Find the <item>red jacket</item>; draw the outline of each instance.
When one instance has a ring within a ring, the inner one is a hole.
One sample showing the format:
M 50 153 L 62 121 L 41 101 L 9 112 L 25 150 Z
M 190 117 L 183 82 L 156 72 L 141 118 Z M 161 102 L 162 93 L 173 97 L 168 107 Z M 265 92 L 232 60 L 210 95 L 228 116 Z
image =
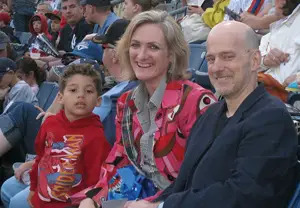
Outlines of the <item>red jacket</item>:
M 49 117 L 41 127 L 36 140 L 35 145 L 37 156 L 35 163 L 30 174 L 31 183 L 30 190 L 35 192 L 32 202 L 35 208 L 45 208 L 49 207 L 54 208 L 58 208 L 65 207 L 69 205 L 66 201 L 69 196 L 94 184 L 98 181 L 100 172 L 101 165 L 106 158 L 111 148 L 104 135 L 103 127 L 97 115 L 92 115 L 88 117 L 71 122 L 68 121 L 63 110 L 59 114 Z

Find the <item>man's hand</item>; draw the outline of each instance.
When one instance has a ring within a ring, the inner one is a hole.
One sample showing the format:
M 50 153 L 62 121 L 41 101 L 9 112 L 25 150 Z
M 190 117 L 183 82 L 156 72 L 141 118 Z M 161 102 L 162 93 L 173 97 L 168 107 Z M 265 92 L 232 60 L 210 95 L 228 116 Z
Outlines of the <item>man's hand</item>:
M 124 208 L 157 208 L 161 202 L 153 203 L 149 202 L 145 200 L 141 200 L 139 201 L 128 201 L 124 206 Z
M 89 198 L 85 198 L 87 199 L 82 200 L 79 206 L 79 208 L 95 208 L 95 205 L 93 200 Z
M 200 7 L 192 6 L 188 6 L 188 11 L 187 9 L 189 15 L 190 14 L 194 14 L 195 13 L 201 15 L 204 13 L 203 9 Z
M 89 34 L 84 37 L 83 41 L 90 40 L 92 40 L 93 37 L 97 35 L 97 33 L 91 33 L 93 34 Z
M 31 202 L 33 195 L 34 197 L 35 192 L 34 191 L 30 191 L 29 195 L 28 196 L 27 201 L 30 207 L 33 208 L 34 207 Z
M 285 53 L 278 49 L 274 48 L 275 49 L 271 49 L 268 54 L 264 57 L 263 61 L 264 65 L 271 68 L 272 67 L 276 67 L 280 65 L 281 63 L 285 63 L 288 62 L 289 58 L 289 54 L 287 53 Z

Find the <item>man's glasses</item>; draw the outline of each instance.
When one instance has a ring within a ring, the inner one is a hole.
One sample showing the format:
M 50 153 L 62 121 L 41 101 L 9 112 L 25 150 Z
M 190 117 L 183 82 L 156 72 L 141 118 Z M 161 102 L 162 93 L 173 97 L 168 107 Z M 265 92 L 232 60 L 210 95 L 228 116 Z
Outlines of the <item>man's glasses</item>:
M 104 43 L 103 45 L 102 43 L 102 49 L 104 50 L 108 48 L 114 49 L 116 47 L 112 44 L 108 43 Z

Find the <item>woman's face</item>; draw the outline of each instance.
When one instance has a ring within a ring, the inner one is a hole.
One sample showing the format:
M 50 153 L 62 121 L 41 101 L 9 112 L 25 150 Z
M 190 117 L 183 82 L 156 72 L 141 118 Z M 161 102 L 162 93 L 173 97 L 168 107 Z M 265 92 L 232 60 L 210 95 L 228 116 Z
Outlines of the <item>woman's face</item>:
M 143 24 L 136 29 L 132 36 L 130 44 L 129 52 L 130 60 L 134 73 L 138 80 L 144 81 L 145 84 L 150 84 L 157 87 L 159 84 L 162 77 L 166 75 L 171 59 L 168 48 L 165 38 L 164 34 L 159 25 L 155 24 Z
M 286 0 L 275 0 L 275 6 L 276 12 L 282 15 L 283 11 L 282 9 L 285 4 L 286 4 Z

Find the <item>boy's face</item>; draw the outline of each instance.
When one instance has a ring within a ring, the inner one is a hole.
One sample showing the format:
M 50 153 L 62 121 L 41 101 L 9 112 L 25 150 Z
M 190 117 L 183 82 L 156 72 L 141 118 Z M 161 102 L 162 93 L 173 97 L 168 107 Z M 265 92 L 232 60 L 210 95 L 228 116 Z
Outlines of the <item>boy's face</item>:
M 91 77 L 78 74 L 76 74 L 67 79 L 65 88 L 63 92 L 58 94 L 58 100 L 60 104 L 64 105 L 65 114 L 67 118 L 71 121 L 77 120 L 88 116 L 92 113 L 93 109 L 101 104 L 101 97 L 97 93 L 96 87 Z
M 41 29 L 42 31 L 42 26 L 41 21 L 35 21 L 31 24 L 33 24 L 33 28 L 36 33 L 41 33 L 42 32 Z
M 52 20 L 51 25 L 51 31 L 54 32 L 59 32 L 60 28 L 60 20 L 56 19 L 54 20 Z

